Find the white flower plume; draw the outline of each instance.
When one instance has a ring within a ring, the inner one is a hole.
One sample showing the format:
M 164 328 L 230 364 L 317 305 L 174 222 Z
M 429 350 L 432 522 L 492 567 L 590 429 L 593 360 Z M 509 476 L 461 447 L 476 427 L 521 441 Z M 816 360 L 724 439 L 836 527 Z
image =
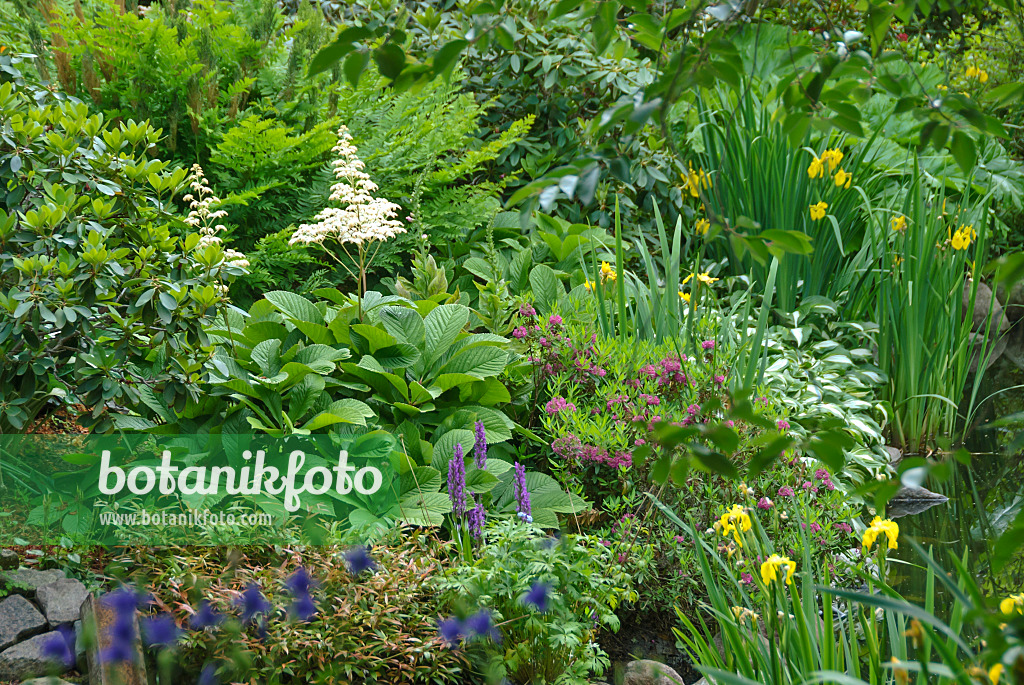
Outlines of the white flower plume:
M 379 188 L 364 171 L 365 164 L 360 160 L 347 127 L 343 125 L 338 130 L 338 143 L 332 150 L 340 156 L 334 163 L 334 173 L 339 182 L 331 187 L 330 200 L 344 206 L 324 208 L 315 218 L 317 223 L 300 225 L 288 243 L 321 244 L 330 238 L 342 244 L 351 243 L 361 246 L 372 241 L 385 241 L 401 233 L 405 233 L 406 229 L 396 217 L 401 206 L 372 194 Z

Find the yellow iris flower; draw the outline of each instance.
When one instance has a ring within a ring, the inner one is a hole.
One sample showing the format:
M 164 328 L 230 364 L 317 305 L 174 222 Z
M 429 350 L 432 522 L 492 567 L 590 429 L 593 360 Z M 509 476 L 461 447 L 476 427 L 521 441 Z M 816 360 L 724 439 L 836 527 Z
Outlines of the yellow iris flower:
M 986 83 L 989 77 L 986 71 L 972 66 L 967 68 L 965 75 L 967 79 L 977 79 L 981 83 Z
M 615 269 L 607 262 L 603 261 L 601 265 L 601 278 L 603 282 L 608 280 L 615 281 L 617 278 L 617 274 Z
M 826 211 L 829 205 L 823 201 L 809 206 L 811 219 L 815 221 L 822 219 L 826 216 Z
M 696 234 L 702 236 L 707 234 L 710 228 L 710 222 L 706 219 L 701 219 L 696 222 L 695 226 L 695 230 Z
M 740 505 L 734 504 L 730 510 L 723 514 L 720 518 L 719 523 L 721 527 L 721 533 L 725 536 L 732 534 L 738 546 L 743 547 L 741 533 L 749 531 L 752 526 L 750 518 Z
M 841 169 L 835 174 L 834 181 L 836 186 L 848 189 L 851 185 L 852 175 Z
M 761 564 L 760 571 L 763 582 L 767 585 L 772 581 L 781 581 L 780 571 L 785 567 L 785 580 L 786 584 L 791 584 L 793 575 L 797 564 L 787 557 L 781 557 L 776 554 L 774 554 Z
M 1000 610 L 1003 614 L 1010 615 L 1014 612 L 1024 614 L 1024 593 L 1015 595 L 1011 595 L 1000 602 Z
M 828 163 L 828 170 L 830 174 L 834 172 L 841 162 L 844 156 L 844 153 L 838 149 L 827 150 L 822 153 L 821 158 L 822 161 Z
M 684 183 L 684 189 L 687 189 L 692 197 L 697 198 L 701 189 L 708 189 L 712 185 L 709 177 L 703 169 L 694 170 L 691 165 L 688 172 L 682 175 Z
M 988 674 L 989 680 L 991 681 L 991 685 L 998 685 L 1000 679 L 1004 668 L 1002 664 L 996 664 L 989 669 Z
M 906 217 L 901 215 L 902 216 L 894 217 L 890 220 L 890 224 L 893 231 L 898 232 L 905 230 L 907 223 Z
M 697 280 L 706 285 L 710 285 L 720 279 L 716 277 L 710 277 L 709 273 L 705 272 L 697 275 Z
M 871 523 L 870 527 L 865 531 L 862 540 L 863 552 L 866 554 L 873 546 L 879 534 L 885 534 L 887 541 L 888 549 L 898 549 L 897 543 L 899 532 L 898 524 L 890 520 L 883 520 L 879 516 L 875 516 Z
M 820 178 L 824 176 L 824 169 L 822 159 L 815 156 L 808 168 L 807 172 L 810 179 Z
M 680 298 L 685 301 L 685 302 L 690 303 L 691 299 L 691 294 L 680 290 L 678 293 Z
M 589 280 L 585 280 L 584 287 L 585 285 L 586 290 L 591 291 L 593 291 L 596 286 L 596 282 Z
M 950 236 L 950 245 L 956 250 L 965 250 L 970 247 L 971 243 L 975 239 L 977 234 L 970 225 L 961 225 L 957 231 Z

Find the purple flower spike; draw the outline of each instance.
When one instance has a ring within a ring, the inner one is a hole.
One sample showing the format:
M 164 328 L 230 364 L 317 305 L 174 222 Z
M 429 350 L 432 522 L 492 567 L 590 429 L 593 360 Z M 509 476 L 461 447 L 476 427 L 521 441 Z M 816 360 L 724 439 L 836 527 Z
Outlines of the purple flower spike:
M 174 646 L 180 636 L 181 632 L 170 614 L 164 613 L 143 619 L 141 624 L 142 632 L 147 644 L 151 646 L 157 645 L 164 647 Z
M 224 617 L 214 610 L 211 604 L 206 600 L 202 600 L 190 622 L 190 627 L 194 630 L 202 630 L 209 627 L 215 627 L 224 621 Z
M 357 576 L 366 571 L 375 571 L 377 567 L 376 563 L 365 546 L 357 546 L 352 548 L 345 553 L 345 559 L 352 574 Z
M 471 536 L 476 539 L 482 539 L 486 518 L 486 510 L 483 505 L 482 501 L 477 501 L 475 506 L 468 514 L 468 525 Z
M 300 567 L 286 582 L 286 586 L 295 599 L 294 603 L 291 609 L 291 614 L 300 621 L 310 621 L 317 612 L 315 603 L 310 593 L 311 589 L 315 584 L 304 567 Z
M 452 506 L 453 517 L 461 518 L 466 514 L 467 506 L 465 487 L 466 487 L 464 454 L 461 443 L 456 443 L 454 447 L 454 455 L 449 462 L 448 475 L 448 493 Z
M 488 448 L 486 436 L 486 430 L 482 421 L 475 422 L 475 441 L 474 450 L 475 464 L 478 469 L 485 469 L 486 465 L 487 453 Z
M 500 630 L 493 624 L 491 613 L 486 609 L 481 609 L 478 613 L 466 619 L 464 626 L 467 633 L 471 638 L 489 638 L 495 642 L 500 643 L 502 639 Z
M 124 586 L 119 589 L 109 593 L 103 597 L 103 603 L 114 610 L 118 617 L 129 616 L 133 616 L 135 611 L 140 607 L 148 604 L 150 600 L 147 594 L 138 592 L 133 588 L 128 586 Z
M 515 471 L 513 489 L 514 494 L 517 504 L 517 514 L 522 518 L 530 517 L 531 513 L 531 509 L 530 496 L 527 488 L 525 467 L 517 461 L 514 466 Z
M 524 596 L 523 601 L 525 604 L 534 606 L 539 612 L 546 612 L 548 609 L 548 595 L 549 589 L 548 585 L 537 581 L 531 588 L 529 592 Z
M 438 622 L 438 632 L 445 645 L 450 648 L 454 649 L 466 635 L 465 628 L 462 622 L 455 617 L 451 617 Z
M 103 663 L 117 663 L 134 661 L 135 655 L 133 644 L 136 636 L 131 617 L 117 617 L 108 634 L 110 645 L 100 653 L 100 658 Z
M 254 621 L 257 615 L 266 613 L 271 609 L 271 605 L 261 593 L 259 585 L 252 583 L 246 589 L 236 603 L 242 607 L 242 623 L 250 623 Z
M 75 666 L 76 660 L 76 642 L 75 631 L 71 625 L 64 624 L 57 627 L 58 634 L 50 637 L 41 646 L 42 657 L 56 662 L 69 669 Z
M 219 680 L 216 676 L 216 666 L 213 664 L 206 664 L 201 671 L 200 676 L 197 682 L 197 685 L 219 685 Z
M 108 633 L 109 646 L 100 652 L 100 659 L 105 663 L 115 663 L 135 660 L 135 653 L 133 646 L 136 635 L 134 620 L 136 612 L 141 605 L 149 604 L 149 595 L 141 593 L 130 587 L 125 586 L 104 596 L 102 602 L 115 612 L 115 619 Z

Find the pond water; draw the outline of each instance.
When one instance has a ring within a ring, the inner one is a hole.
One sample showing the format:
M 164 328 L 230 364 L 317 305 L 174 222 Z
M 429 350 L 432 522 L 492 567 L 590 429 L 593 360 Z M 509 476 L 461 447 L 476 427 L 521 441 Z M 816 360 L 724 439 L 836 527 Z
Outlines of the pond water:
M 998 574 L 994 573 L 989 562 L 989 556 L 998 538 L 1024 506 L 1024 452 L 1013 453 L 1006 448 L 1020 431 L 1024 431 L 1024 420 L 1008 427 L 993 428 L 992 421 L 1024 412 L 1024 389 L 1015 387 L 1024 384 L 1024 332 L 1019 325 L 1011 334 L 1006 351 L 987 371 L 982 381 L 979 399 L 996 395 L 979 406 L 978 417 L 966 436 L 965 447 L 971 454 L 969 466 L 953 461 L 952 476 L 944 483 L 929 478 L 924 487 L 948 497 L 950 501 L 919 514 L 898 519 L 902 535 L 911 535 L 926 548 L 932 549 L 936 560 L 947 570 L 955 569 L 950 556 L 966 557 L 967 565 L 986 594 L 1003 597 L 1024 587 L 1024 555 L 1020 554 Z M 922 561 L 909 545 L 902 545 L 895 556 L 913 566 L 897 567 L 894 585 L 908 600 L 924 604 L 926 589 L 926 574 L 921 567 Z M 940 607 L 951 603 L 937 601 L 936 606 Z M 939 600 L 945 595 L 939 590 Z

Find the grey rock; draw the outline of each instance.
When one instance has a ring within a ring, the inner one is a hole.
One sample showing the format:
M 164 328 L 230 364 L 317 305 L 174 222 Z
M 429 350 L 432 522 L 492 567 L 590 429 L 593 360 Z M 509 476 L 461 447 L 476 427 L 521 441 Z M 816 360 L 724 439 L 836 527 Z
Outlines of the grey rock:
M 915 515 L 948 501 L 947 497 L 924 488 L 918 487 L 901 487 L 890 499 L 886 506 L 886 513 L 889 518 L 896 518 L 909 515 Z
M 0 681 L 19 680 L 44 675 L 56 669 L 62 672 L 67 671 L 64 667 L 43 656 L 42 651 L 43 646 L 51 639 L 62 639 L 57 631 L 53 631 L 37 635 L 15 645 L 0 653 Z
M 5 649 L 26 638 L 42 632 L 46 629 L 46 620 L 40 612 L 26 599 L 19 595 L 13 595 L 0 602 L 0 650 Z
M 47 570 L 25 569 L 0 574 L 0 583 L 8 585 L 12 592 L 30 597 L 34 596 L 36 591 L 39 587 L 53 583 L 66 577 L 62 571 L 54 569 Z
M 985 332 L 989 333 L 988 354 L 985 369 L 989 368 L 1003 353 L 1006 347 L 1006 338 L 1002 334 L 1009 329 L 1010 323 L 1001 305 L 988 285 L 978 282 L 975 296 L 970 339 L 973 348 L 970 366 L 971 373 L 976 372 L 985 340 Z M 965 279 L 962 304 L 965 314 L 970 305 L 971 281 Z M 990 307 L 992 318 L 991 326 L 988 321 Z
M 715 681 L 711 680 L 707 677 L 703 677 L 693 685 L 715 685 Z
M 902 459 L 903 455 L 901 450 L 899 448 L 891 446 L 885 446 L 884 449 L 888 454 L 889 458 L 889 463 L 894 466 L 898 464 Z
M 18 554 L 12 550 L 4 549 L 0 551 L 0 569 L 7 570 L 15 569 L 20 565 L 20 560 Z
M 972 324 L 972 332 L 982 332 L 986 329 L 989 311 L 991 306 L 993 321 L 992 328 L 993 332 L 1003 332 L 1009 328 L 1009 322 L 1004 312 L 1003 307 L 994 296 L 991 289 L 988 285 L 978 282 L 974 304 Z M 965 280 L 962 305 L 965 313 L 970 304 L 970 296 L 972 285 L 971 280 Z
M 623 685 L 685 685 L 685 681 L 675 670 L 668 666 L 652 660 L 635 660 L 626 665 L 624 676 Z
M 1004 310 L 1008 320 L 1012 323 L 1017 323 L 1024 318 L 1024 283 L 1017 283 L 1011 290 L 1004 304 Z
M 36 592 L 36 599 L 52 627 L 64 623 L 71 623 L 79 619 L 82 605 L 89 593 L 84 584 L 74 579 L 63 578 L 58 581 L 38 588 Z

